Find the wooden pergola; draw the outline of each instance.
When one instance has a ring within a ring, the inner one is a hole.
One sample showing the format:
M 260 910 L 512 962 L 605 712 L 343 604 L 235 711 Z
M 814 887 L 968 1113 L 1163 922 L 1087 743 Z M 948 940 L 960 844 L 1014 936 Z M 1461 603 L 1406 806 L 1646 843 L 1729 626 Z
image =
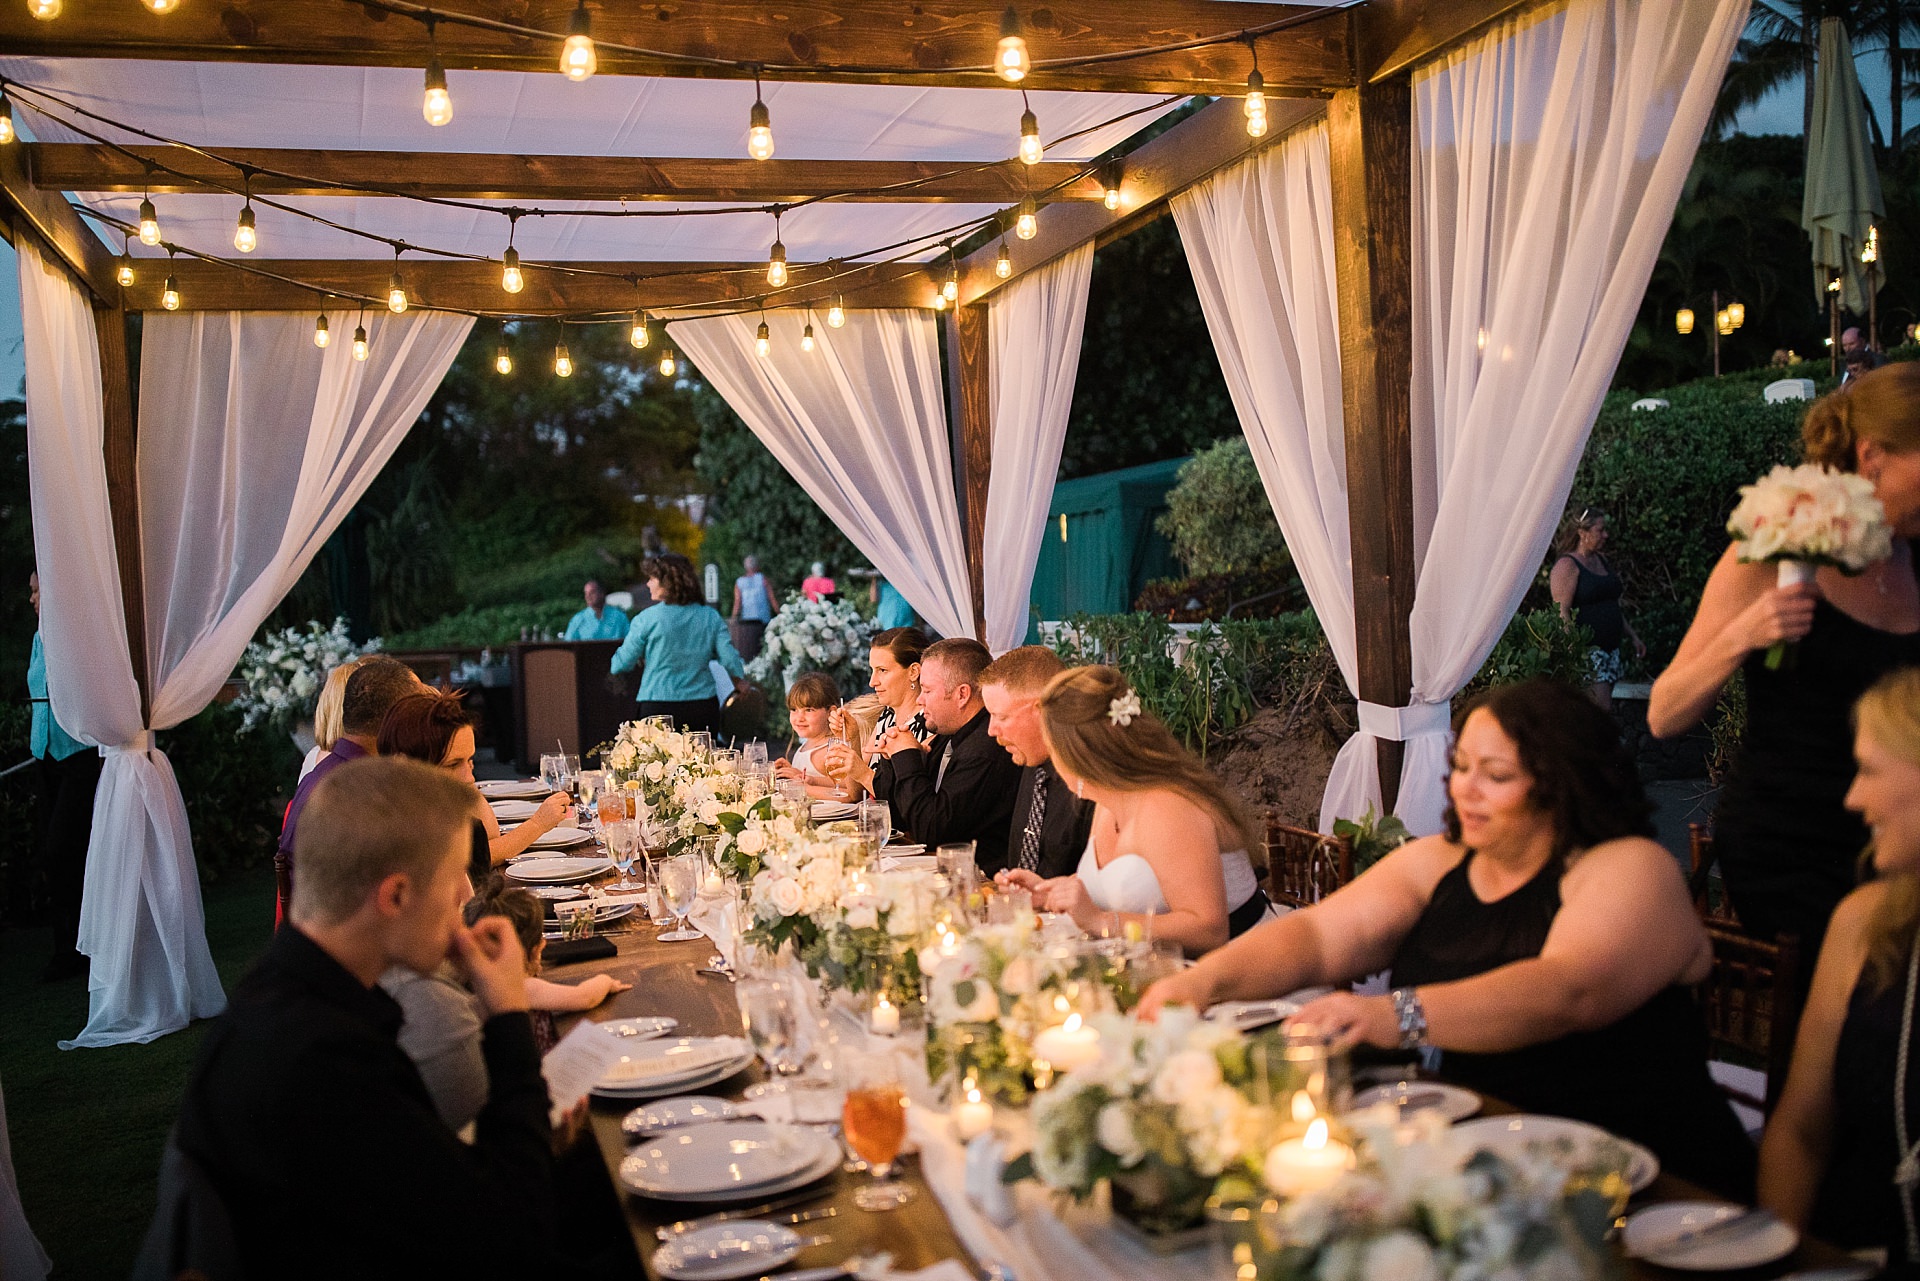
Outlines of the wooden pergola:
M 143 272 L 131 288 L 116 283 L 116 254 L 76 210 L 72 193 L 236 191 L 263 197 L 422 197 L 531 203 L 567 200 L 785 205 L 808 201 L 1009 205 L 1044 191 L 1033 239 L 1007 238 L 1012 272 L 999 275 L 995 239 L 952 263 L 935 251 L 907 261 L 796 263 L 786 287 L 769 289 L 765 261 L 530 263 L 525 291 L 503 298 L 499 262 L 478 258 L 409 259 L 406 274 L 419 305 L 503 316 L 603 317 L 633 308 L 635 280 L 647 281 L 648 309 L 824 305 L 836 293 L 848 307 L 930 307 L 950 270 L 958 271 L 958 304 L 945 311 L 955 461 L 977 626 L 983 628 L 982 555 L 990 456 L 987 304 L 999 289 L 1081 245 L 1108 243 L 1166 212 L 1170 197 L 1323 115 L 1330 129 L 1360 699 L 1393 708 L 1409 702 L 1415 569 L 1411 448 L 1411 72 L 1491 23 L 1543 0 L 1373 0 L 1328 8 L 1212 0 L 1057 0 L 1043 8 L 1015 7 L 1034 58 L 1026 89 L 1220 97 L 1124 157 L 1117 211 L 1104 199 L 1113 174 L 1089 164 L 1011 159 L 984 165 L 924 160 L 755 160 L 742 156 L 641 158 L 32 142 L 0 147 L 0 208 L 10 237 L 34 234 L 62 259 L 95 301 L 106 410 L 106 463 L 135 679 L 149 697 L 138 550 L 139 518 L 126 314 L 159 308 L 159 273 Z M 37 20 L 19 0 L 0 7 L 0 47 L 20 57 L 420 68 L 431 46 L 446 69 L 556 73 L 554 57 L 576 6 L 569 0 L 463 0 L 444 12 L 403 0 L 189 0 L 162 15 L 130 0 L 71 4 L 54 21 Z M 1005 6 L 953 0 L 830 0 L 785 7 L 744 0 L 616 0 L 589 6 L 600 75 L 1007 89 L 991 67 Z M 173 268 L 188 310 L 312 310 L 316 298 L 380 299 L 395 265 L 391 253 L 371 247 L 364 258 L 236 261 L 182 258 Z M 1271 103 L 1265 137 L 1249 138 L 1242 106 L 1253 51 Z M 1380 774 L 1391 807 L 1402 744 L 1382 740 Z

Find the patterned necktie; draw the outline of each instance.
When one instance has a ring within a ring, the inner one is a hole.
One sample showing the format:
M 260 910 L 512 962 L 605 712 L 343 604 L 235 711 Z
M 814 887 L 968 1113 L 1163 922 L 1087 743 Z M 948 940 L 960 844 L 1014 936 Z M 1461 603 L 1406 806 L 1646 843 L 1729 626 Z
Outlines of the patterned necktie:
M 1032 793 L 1026 826 L 1022 834 L 1019 852 L 1018 866 L 1023 870 L 1036 871 L 1039 865 L 1042 829 L 1045 815 L 1047 773 L 1044 766 L 1035 767 Z

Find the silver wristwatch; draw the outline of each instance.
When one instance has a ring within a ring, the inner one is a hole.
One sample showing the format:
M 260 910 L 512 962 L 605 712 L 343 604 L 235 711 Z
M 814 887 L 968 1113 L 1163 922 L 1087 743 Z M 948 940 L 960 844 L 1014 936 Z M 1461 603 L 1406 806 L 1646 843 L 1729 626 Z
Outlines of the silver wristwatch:
M 1400 1032 L 1400 1047 L 1404 1049 L 1423 1049 L 1429 1046 L 1428 1023 L 1423 1004 L 1414 988 L 1396 988 L 1390 993 Z

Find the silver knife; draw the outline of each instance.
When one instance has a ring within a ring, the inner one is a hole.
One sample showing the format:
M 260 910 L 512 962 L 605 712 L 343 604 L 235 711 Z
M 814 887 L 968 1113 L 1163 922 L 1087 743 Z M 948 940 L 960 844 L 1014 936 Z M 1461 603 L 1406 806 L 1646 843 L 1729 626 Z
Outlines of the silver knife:
M 720 1212 L 666 1225 L 656 1228 L 656 1236 L 663 1241 L 674 1235 L 718 1223 L 760 1217 L 771 1212 L 790 1208 L 818 1198 L 825 1192 L 817 1191 L 781 1198 L 757 1206 L 734 1211 Z M 783 1220 L 791 1225 L 837 1216 L 837 1207 L 829 1206 L 788 1216 Z

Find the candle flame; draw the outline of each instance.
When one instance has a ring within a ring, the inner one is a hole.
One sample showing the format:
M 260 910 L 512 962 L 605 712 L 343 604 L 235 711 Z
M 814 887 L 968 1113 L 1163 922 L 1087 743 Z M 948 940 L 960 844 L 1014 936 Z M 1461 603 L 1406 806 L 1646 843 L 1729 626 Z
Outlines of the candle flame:
M 1063 1030 L 1070 1033 L 1079 1030 L 1082 1025 L 1082 1018 L 1078 1011 L 1070 1014 L 1062 1026 Z
M 1317 1110 L 1309 1093 L 1305 1089 L 1295 1093 L 1291 1102 L 1292 1119 L 1298 1122 L 1306 1122 L 1311 1121 L 1315 1118 Z
M 982 1100 L 982 1095 L 978 1088 L 969 1088 L 966 1093 L 967 1102 L 974 1104 L 979 1104 Z
M 1303 1141 L 1303 1146 L 1309 1149 L 1323 1149 L 1327 1146 L 1329 1139 L 1329 1126 L 1324 1118 L 1316 1118 L 1309 1126 Z
M 1057 994 L 1054 998 L 1054 1006 L 1057 1012 L 1065 1012 L 1070 1008 L 1066 996 Z

